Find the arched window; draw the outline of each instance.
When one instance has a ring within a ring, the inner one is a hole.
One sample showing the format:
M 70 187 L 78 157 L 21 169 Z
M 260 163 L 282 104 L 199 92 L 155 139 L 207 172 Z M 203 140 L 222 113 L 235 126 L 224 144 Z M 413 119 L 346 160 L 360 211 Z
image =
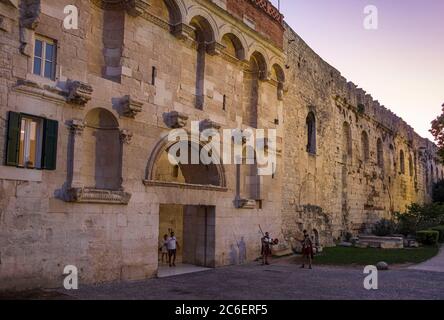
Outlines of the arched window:
M 400 172 L 401 174 L 405 174 L 405 159 L 404 152 L 402 149 L 400 152 Z
M 383 168 L 384 166 L 384 160 L 383 145 L 382 140 L 379 138 L 377 141 L 377 163 L 380 168 Z
M 366 162 L 368 161 L 370 157 L 369 152 L 369 140 L 368 135 L 366 131 L 363 131 L 361 137 L 362 156 L 363 161 Z
M 410 177 L 413 177 L 414 173 L 413 162 L 413 158 L 410 152 L 409 157 L 409 173 Z
M 346 158 L 351 158 L 352 154 L 352 138 L 350 125 L 346 122 L 344 122 L 343 125 L 343 156 Z
M 307 152 L 314 155 L 314 153 L 315 155 L 317 150 L 316 145 L 316 121 L 315 116 L 313 112 L 309 112 L 307 118 L 306 117 L 307 135 Z

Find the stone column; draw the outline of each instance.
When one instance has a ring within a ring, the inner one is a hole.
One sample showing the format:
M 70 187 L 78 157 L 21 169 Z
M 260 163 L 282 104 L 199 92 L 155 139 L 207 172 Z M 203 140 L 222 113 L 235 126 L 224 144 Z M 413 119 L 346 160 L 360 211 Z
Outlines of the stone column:
M 82 134 L 85 126 L 83 121 L 77 119 L 73 119 L 70 126 L 72 146 L 72 156 L 71 154 L 72 159 L 70 159 L 72 164 L 71 173 L 71 179 L 70 188 L 82 188 L 83 186 L 81 177 L 82 165 L 83 143 L 83 139 Z
M 130 162 L 130 156 L 128 148 L 131 143 L 133 135 L 131 131 L 124 129 L 120 131 L 121 151 L 121 161 L 120 165 L 121 171 L 121 190 L 124 190 L 124 184 L 128 179 L 129 175 L 128 174 L 129 170 L 128 166 Z

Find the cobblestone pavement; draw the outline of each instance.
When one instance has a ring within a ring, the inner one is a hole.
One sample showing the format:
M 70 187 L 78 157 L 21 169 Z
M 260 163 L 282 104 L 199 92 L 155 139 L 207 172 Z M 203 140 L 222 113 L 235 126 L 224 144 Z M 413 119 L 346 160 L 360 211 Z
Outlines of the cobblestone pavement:
M 59 289 L 59 294 L 67 294 L 74 299 L 138 299 L 157 300 L 161 299 L 182 300 L 244 300 L 248 299 L 269 300 L 279 299 L 288 300 L 334 299 L 392 299 L 396 300 L 405 299 L 444 299 L 444 273 L 408 269 L 410 268 L 396 268 L 389 271 L 379 272 L 379 291 L 368 291 L 364 289 L 363 283 L 364 279 L 363 268 L 329 267 L 316 267 L 312 270 L 302 269 L 290 259 L 284 259 L 266 267 L 254 264 L 221 268 L 213 270 L 161 279 L 154 279 L 143 281 L 118 283 L 95 286 L 80 286 L 79 290 L 67 292 Z

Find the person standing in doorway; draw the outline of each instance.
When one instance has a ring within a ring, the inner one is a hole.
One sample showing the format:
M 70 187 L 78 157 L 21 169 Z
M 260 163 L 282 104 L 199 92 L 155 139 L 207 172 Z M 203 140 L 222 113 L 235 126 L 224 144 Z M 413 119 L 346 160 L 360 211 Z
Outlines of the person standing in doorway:
M 176 239 L 175 234 L 172 230 L 170 236 L 167 241 L 168 245 L 169 266 L 171 267 L 176 266 L 175 263 L 176 259 L 177 249 L 179 249 L 179 246 L 177 242 L 177 237 Z
M 164 263 L 168 262 L 168 236 L 169 235 L 165 234 L 162 241 L 160 250 L 161 252 L 161 261 L 163 265 L 164 261 L 166 262 Z
M 301 268 L 305 268 L 305 264 L 307 261 L 309 265 L 309 269 L 312 269 L 312 261 L 314 253 L 313 252 L 313 243 L 309 236 L 306 229 L 302 232 L 304 233 L 304 238 L 301 242 L 302 246 L 303 263 L 301 267 Z

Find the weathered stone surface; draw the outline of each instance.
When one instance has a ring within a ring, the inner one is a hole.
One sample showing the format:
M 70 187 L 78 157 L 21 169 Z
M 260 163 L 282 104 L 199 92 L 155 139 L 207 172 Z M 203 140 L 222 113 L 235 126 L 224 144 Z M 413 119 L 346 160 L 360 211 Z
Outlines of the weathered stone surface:
M 243 242 L 244 261 L 253 261 L 260 253 L 258 226 L 277 237 L 284 237 L 295 251 L 299 249 L 302 230 L 307 229 L 319 246 L 328 246 L 350 234 L 355 235 L 382 217 L 390 217 L 393 211 L 402 211 L 409 203 L 430 201 L 431 186 L 442 174 L 442 166 L 435 160 L 436 146 L 420 137 L 405 123 L 323 61 L 292 30 L 285 26 L 268 1 L 262 1 L 266 9 L 251 1 L 220 1 L 218 7 L 209 1 L 168 1 L 169 7 L 162 1 L 130 1 L 110 0 L 76 1 L 80 14 L 79 31 L 61 28 L 63 15 L 54 14 L 73 1 L 24 1 L 21 14 L 10 4 L 18 1 L 2 0 L 0 6 L 8 22 L 1 24 L 0 135 L 0 159 L 5 160 L 8 111 L 14 111 L 58 121 L 57 169 L 53 171 L 10 168 L 0 170 L 0 288 L 61 287 L 63 266 L 74 263 L 81 271 L 82 284 L 153 277 L 158 269 L 158 236 L 166 231 L 160 229 L 161 204 L 214 207 L 217 219 L 211 222 L 214 230 L 213 266 L 231 265 L 230 256 L 239 255 L 238 243 Z M 200 165 L 185 167 L 171 165 L 166 156 L 169 144 L 166 138 L 171 128 L 190 129 L 190 122 L 211 119 L 211 126 L 220 129 L 276 129 L 277 161 L 275 175 L 258 177 L 257 167 L 250 165 Z M 35 34 L 55 40 L 58 46 L 55 80 L 42 78 L 33 74 L 32 59 Z M 307 154 L 306 116 L 312 111 L 316 119 L 316 154 Z M 362 131 L 368 134 L 368 158 L 362 155 Z M 378 138 L 382 141 L 382 165 L 378 163 Z M 209 18 L 186 16 L 200 10 L 208 14 Z M 401 149 L 405 154 L 403 175 L 399 161 Z M 120 98 L 126 96 L 125 111 L 121 112 Z M 253 29 L 243 22 L 246 14 Z

